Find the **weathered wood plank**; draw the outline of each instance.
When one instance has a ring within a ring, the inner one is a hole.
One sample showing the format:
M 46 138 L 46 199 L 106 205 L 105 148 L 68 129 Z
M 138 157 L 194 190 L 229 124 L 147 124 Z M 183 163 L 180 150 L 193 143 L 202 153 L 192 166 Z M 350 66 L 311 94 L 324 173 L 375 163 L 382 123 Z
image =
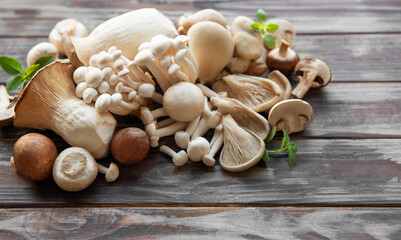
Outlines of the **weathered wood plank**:
M 314 110 L 314 120 L 312 124 L 306 127 L 306 131 L 299 133 L 295 133 L 293 136 L 305 138 L 315 137 L 324 138 L 366 138 L 401 137 L 401 98 L 401 82 L 395 83 L 334 83 L 320 89 L 312 89 L 306 95 L 305 100 L 310 103 Z M 17 130 L 11 127 L 9 128 L 2 128 L 0 132 L 0 139 L 7 140 L 15 140 L 29 130 Z M 136 118 L 118 117 L 119 128 L 130 126 L 141 126 Z M 49 133 L 51 138 L 60 139 L 55 134 Z
M 345 205 L 359 206 L 370 205 L 399 205 L 401 201 L 401 170 L 400 149 L 401 139 L 336 140 L 308 139 L 295 139 L 300 147 L 297 156 L 297 164 L 293 169 L 289 166 L 287 157 L 274 157 L 267 165 L 262 161 L 254 167 L 242 173 L 229 173 L 222 170 L 219 165 L 207 167 L 200 163 L 189 163 L 182 167 L 176 168 L 168 157 L 162 154 L 156 149 L 152 149 L 146 160 L 134 166 L 126 167 L 120 166 L 120 178 L 115 182 L 108 185 L 103 175 L 99 175 L 92 186 L 82 192 L 74 193 L 65 192 L 58 188 L 51 178 L 38 184 L 26 181 L 19 177 L 9 164 L 9 159 L 12 154 L 13 142 L 0 142 L 0 174 L 3 179 L 0 184 L 0 207 L 67 206 L 91 206 L 95 205 L 109 206 L 114 204 L 135 206 L 152 205 L 172 206 L 179 204 L 194 206 L 222 206 L 243 205 L 247 206 L 312 205 L 340 206 Z M 64 142 L 57 142 L 60 151 L 68 146 Z M 161 143 L 172 145 L 171 139 L 164 139 Z M 101 162 L 107 164 L 111 161 L 110 157 Z M 280 141 L 276 141 L 272 149 L 278 145 Z
M 297 36 L 294 41 L 295 49 L 301 57 L 313 57 L 322 59 L 331 67 L 333 74 L 333 81 L 401 81 L 401 47 L 400 49 L 401 41 L 399 35 L 393 34 L 382 34 L 378 35 L 336 35 L 314 36 Z M 30 49 L 36 44 L 42 41 L 48 41 L 44 38 L 31 38 L 27 39 L 21 38 L 10 38 L 6 39 L 0 39 L 0 56 L 4 55 L 13 57 L 17 59 L 26 67 L 26 56 Z M 7 79 L 7 74 L 0 70 L 0 82 L 4 83 Z
M 0 237 L 10 239 L 90 239 L 94 238 L 109 239 L 125 239 L 129 238 L 150 239 L 356 239 L 401 239 L 401 208 L 395 208 L 274 208 L 133 208 L 62 208 L 60 209 L 8 209 L 0 210 Z
M 104 1 L 52 1 L 50 5 L 48 1 L 9 1 L 2 1 L 0 8 L 0 30 L 0 36 L 47 36 L 56 22 L 64 18 L 76 18 L 83 22 L 89 29 L 93 29 L 102 22 L 110 18 L 131 10 L 147 7 L 158 8 L 171 19 L 174 20 L 184 13 L 190 11 L 195 11 L 207 8 L 213 8 L 222 12 L 230 23 L 237 15 L 243 15 L 255 18 L 256 9 L 263 8 L 268 12 L 270 17 L 281 17 L 294 23 L 297 32 L 306 34 L 339 33 L 401 32 L 401 5 L 399 1 L 393 0 L 377 1 L 373 0 L 367 1 L 350 0 L 323 1 L 316 0 L 301 2 L 295 0 L 283 1 L 214 1 L 145 1 L 120 1 L 116 2 Z

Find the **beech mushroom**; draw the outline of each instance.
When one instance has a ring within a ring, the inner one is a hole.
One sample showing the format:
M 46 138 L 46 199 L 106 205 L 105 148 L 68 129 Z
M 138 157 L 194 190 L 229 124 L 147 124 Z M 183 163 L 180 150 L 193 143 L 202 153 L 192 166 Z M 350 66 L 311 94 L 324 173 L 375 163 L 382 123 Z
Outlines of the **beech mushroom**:
M 51 139 L 41 134 L 35 133 L 29 133 L 19 138 L 15 144 L 13 150 L 13 155 L 12 160 L 15 167 L 19 175 L 28 180 L 35 181 L 40 181 L 48 178 L 51 174 L 53 164 L 58 154 L 57 148 Z
M 219 158 L 220 166 L 225 170 L 231 172 L 238 172 L 243 171 L 255 165 L 262 157 L 265 150 L 265 143 L 259 136 L 252 132 L 244 129 L 240 127 L 231 115 L 227 114 L 222 119 L 224 142 L 223 148 L 220 154 L 220 160 Z
M 75 19 L 64 19 L 56 24 L 52 31 L 50 33 L 48 39 L 50 43 L 54 45 L 57 49 L 60 55 L 65 55 L 65 52 L 62 43 L 62 35 L 65 34 L 78 38 L 85 37 L 88 35 L 88 31 L 86 27 L 80 22 Z
M 95 179 L 98 173 L 98 165 L 92 155 L 88 151 L 83 148 L 79 147 L 70 147 L 61 152 L 57 157 L 54 163 L 53 168 L 53 176 L 54 180 L 59 187 L 66 191 L 74 192 L 76 191 L 80 191 L 88 187 Z
M 1 127 L 14 125 L 13 124 L 15 103 L 17 99 L 16 98 L 12 98 L 8 95 L 6 87 L 2 84 L 0 87 L 0 125 Z
M 144 8 L 123 14 L 108 20 L 98 26 L 86 37 L 81 38 L 71 37 L 71 41 L 72 47 L 78 58 L 85 66 L 88 66 L 90 57 L 95 54 L 108 49 L 113 46 L 121 50 L 123 55 L 130 59 L 134 59 L 138 51 L 138 47 L 144 42 L 148 41 L 153 37 L 159 34 L 162 34 L 168 37 L 174 37 L 178 35 L 178 33 L 173 24 L 167 17 L 157 10 L 153 8 Z M 65 44 L 63 48 L 69 48 Z
M 298 98 L 303 98 L 306 93 L 310 87 L 315 88 L 323 87 L 329 84 L 331 80 L 332 76 L 331 70 L 327 64 L 321 60 L 313 58 L 305 58 L 300 61 L 295 67 L 294 72 L 299 81 L 298 85 L 296 87 L 292 92 L 293 95 Z
M 209 143 L 205 138 L 201 137 L 197 137 L 196 139 L 192 140 L 189 142 L 187 150 L 188 156 L 193 162 L 197 162 L 202 160 L 202 157 L 210 152 L 210 147 Z
M 205 9 L 192 14 L 191 13 L 187 13 L 182 16 L 178 19 L 177 20 L 175 25 L 180 35 L 181 34 L 186 35 L 189 29 L 195 24 L 199 22 L 208 21 L 214 22 L 226 27 L 227 23 L 227 21 L 223 15 L 219 12 L 213 9 Z
M 53 55 L 56 60 L 58 56 L 58 51 L 56 47 L 52 44 L 47 42 L 41 42 L 33 47 L 28 53 L 27 58 L 27 65 L 29 66 L 34 65 L 39 58 L 49 55 Z
M 187 35 L 191 38 L 189 41 L 189 48 L 193 54 L 199 66 L 199 81 L 203 84 L 213 83 L 218 74 L 223 70 L 233 55 L 234 49 L 234 42 L 230 34 L 227 29 L 216 23 L 207 21 L 194 24 L 189 30 Z
M 313 110 L 310 104 L 305 101 L 298 99 L 293 99 L 282 101 L 275 105 L 270 111 L 268 118 L 269 122 L 272 127 L 276 126 L 278 131 L 284 129 L 289 134 L 296 132 L 304 131 L 304 126 L 306 126 L 313 122 Z
M 201 116 L 198 117 L 190 122 L 186 128 L 185 131 L 179 131 L 175 133 L 175 141 L 178 147 L 179 147 L 182 149 L 187 149 L 190 139 L 192 135 L 195 131 L 198 124 Z
M 204 108 L 200 119 L 191 137 L 191 140 L 193 140 L 204 135 L 209 129 L 214 128 L 215 128 L 220 124 L 222 115 L 218 111 L 214 110 L 212 112 L 211 108 L 208 103 L 207 97 L 205 97 L 204 100 Z
M 105 178 L 107 182 L 113 182 L 118 178 L 119 174 L 119 170 L 118 166 L 114 163 L 111 163 L 108 168 L 98 163 L 98 171 L 103 174 L 105 174 Z
M 116 125 L 116 121 L 110 113 L 106 112 L 97 112 L 93 105 L 89 105 L 75 96 L 75 86 L 72 77 L 74 69 L 68 62 L 54 62 L 39 70 L 24 89 L 20 95 L 15 107 L 15 114 L 14 125 L 17 127 L 34 128 L 43 130 L 48 129 L 52 130 L 59 135 L 68 143 L 72 146 L 79 146 L 88 150 L 96 158 L 101 158 L 107 155 L 109 147 Z
M 278 84 L 282 90 L 283 93 L 281 101 L 282 100 L 286 100 L 290 98 L 291 96 L 292 87 L 290 82 L 289 82 L 288 78 L 279 71 L 277 70 L 273 70 L 275 71 L 270 72 L 268 76 L 268 78 Z
M 271 71 L 278 70 L 285 75 L 287 75 L 291 74 L 294 68 L 299 61 L 299 57 L 297 53 L 289 47 L 290 45 L 286 41 L 282 40 L 281 39 L 280 47 L 270 51 L 267 55 L 266 61 L 269 69 Z
M 228 97 L 237 99 L 248 107 L 257 112 L 263 112 L 268 110 L 275 104 L 281 100 L 283 92 L 279 86 L 274 82 L 268 79 L 264 78 L 246 75 L 229 75 L 222 78 L 223 81 L 228 85 L 229 89 L 227 92 Z
M 210 166 L 216 165 L 215 164 L 216 161 L 215 161 L 214 157 L 221 147 L 223 146 L 224 138 L 222 130 L 222 125 L 220 124 L 219 126 L 215 128 L 214 134 L 212 139 L 210 142 L 210 150 L 208 154 L 202 156 L 202 161 L 205 165 Z
M 146 133 L 142 129 L 133 127 L 129 127 L 118 131 L 114 136 L 111 142 L 111 152 L 114 158 L 120 163 L 126 165 L 131 165 L 140 162 L 145 159 L 150 148 L 150 143 L 149 138 Z
M 172 160 L 175 166 L 182 166 L 188 161 L 188 157 L 187 153 L 183 150 L 182 150 L 177 153 L 166 145 L 163 145 L 159 147 L 161 152 L 166 154 L 171 157 L 172 157 Z
M 274 36 L 276 40 L 277 43 L 280 43 L 282 39 L 283 40 L 289 43 L 291 48 L 293 48 L 292 41 L 296 34 L 295 29 L 292 24 L 288 21 L 283 19 L 271 18 L 266 21 L 266 25 L 272 23 L 276 24 L 280 27 L 274 32 L 269 34 Z M 277 44 L 275 48 L 279 47 Z

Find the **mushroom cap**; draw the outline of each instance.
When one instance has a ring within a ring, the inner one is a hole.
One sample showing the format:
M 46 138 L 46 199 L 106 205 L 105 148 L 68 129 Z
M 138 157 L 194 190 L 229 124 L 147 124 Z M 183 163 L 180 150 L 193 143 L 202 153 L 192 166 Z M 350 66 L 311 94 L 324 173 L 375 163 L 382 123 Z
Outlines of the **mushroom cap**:
M 14 162 L 17 172 L 24 178 L 33 181 L 40 181 L 48 178 L 51 174 L 53 164 L 58 154 L 57 148 L 51 139 L 41 134 L 35 133 L 29 133 L 18 139 L 14 146 L 13 153 Z
M 172 159 L 173 162 L 175 166 L 183 166 L 188 160 L 188 154 L 183 150 L 182 150 L 177 153 L 176 154 Z
M 1 85 L 0 88 L 0 126 L 10 126 L 13 124 L 15 103 L 17 98 L 15 98 L 10 103 L 10 98 L 4 85 Z
M 268 76 L 268 78 L 278 84 L 282 90 L 283 94 L 282 96 L 282 100 L 286 100 L 290 98 L 291 96 L 292 88 L 291 84 L 286 76 L 279 71 L 277 70 L 273 70 L 275 71 L 270 72 Z
M 224 139 L 224 143 L 223 148 L 221 151 L 219 161 L 222 168 L 227 171 L 232 172 L 238 172 L 243 171 L 255 165 L 262 158 L 265 148 L 265 144 L 263 140 L 254 133 L 246 130 L 239 126 L 230 114 L 224 116 L 222 120 Z
M 68 18 L 70 19 L 64 19 L 58 22 L 50 33 L 48 38 L 49 42 L 55 46 L 58 50 L 61 55 L 65 55 L 64 49 L 62 43 L 62 39 L 61 34 L 65 34 L 76 37 L 85 37 L 88 35 L 88 31 L 86 27 L 80 22 L 75 19 Z
M 163 107 L 167 114 L 173 119 L 180 122 L 189 122 L 195 119 L 201 115 L 203 111 L 204 105 L 204 97 L 203 93 L 199 87 L 192 83 L 186 82 L 180 82 L 168 88 L 164 95 L 163 100 Z
M 56 47 L 52 44 L 47 42 L 41 42 L 33 47 L 28 53 L 27 56 L 27 65 L 29 66 L 34 65 L 39 58 L 49 55 L 53 55 L 56 60 L 58 56 L 58 51 Z
M 279 49 L 278 47 L 272 50 L 267 54 L 266 61 L 268 67 L 270 71 L 278 70 L 285 75 L 290 75 L 298 62 L 299 62 L 299 57 L 297 53 L 292 49 L 289 47 L 289 43 L 288 43 L 283 40 L 281 40 Z
M 114 136 L 111 142 L 111 152 L 113 157 L 120 163 L 126 165 L 131 165 L 139 162 L 145 159 L 150 148 L 150 143 L 148 135 L 142 129 L 133 127 L 128 127 L 130 128 L 125 128 L 117 132 Z
M 262 54 L 264 46 L 263 45 L 263 38 L 261 34 L 252 29 L 251 24 L 255 22 L 248 17 L 242 16 L 237 16 L 234 20 L 231 26 L 231 34 L 233 38 L 235 46 L 235 52 L 236 56 L 242 59 L 251 60 L 257 59 Z
M 174 137 L 175 139 L 176 145 L 182 149 L 187 149 L 188 145 L 190 141 L 190 137 L 188 133 L 184 131 L 179 131 L 177 132 L 176 132 Z
M 188 147 L 187 152 L 189 157 L 192 161 L 197 162 L 202 160 L 202 156 L 208 154 L 210 151 L 210 145 L 208 141 L 205 138 L 201 137 L 197 137 L 197 138 L 191 141 L 188 145 Z
M 278 131 L 284 129 L 289 134 L 296 132 L 304 131 L 304 126 L 306 126 L 313 122 L 313 110 L 310 104 L 305 101 L 298 99 L 291 99 L 289 100 L 285 100 L 280 102 L 273 107 L 270 111 L 268 118 L 269 122 L 272 127 L 276 126 Z
M 227 23 L 227 21 L 223 15 L 219 12 L 213 9 L 205 9 L 192 14 L 188 13 L 187 13 L 182 16 L 179 21 L 175 22 L 178 24 L 176 26 L 180 33 L 181 34 L 187 34 L 188 30 L 195 24 L 199 22 L 208 21 L 214 22 L 226 27 Z
M 314 88 L 322 87 L 328 85 L 331 80 L 332 76 L 332 73 L 330 67 L 323 61 L 319 59 L 313 58 L 304 58 L 295 66 L 294 73 L 296 76 L 303 75 L 304 72 L 315 73 L 317 74 L 315 79 L 311 87 Z
M 98 166 L 95 160 L 91 154 L 86 150 L 82 148 L 78 147 L 70 147 L 61 152 L 57 157 L 54 163 L 53 168 L 53 176 L 54 180 L 58 186 L 64 190 L 72 192 L 80 191 L 88 187 L 95 179 L 98 173 Z
M 220 72 L 223 70 L 233 55 L 234 49 L 234 42 L 228 30 L 219 24 L 208 21 L 200 22 L 193 25 L 188 32 L 188 36 L 192 39 L 189 40 L 189 47 L 194 56 L 199 67 L 199 79 L 202 84 L 208 83 L 212 83 Z
M 279 25 L 279 27 L 275 32 L 271 33 L 270 34 L 274 36 L 276 38 L 276 42 L 278 43 L 282 41 L 280 40 L 284 40 L 289 43 L 290 43 L 291 48 L 293 48 L 292 41 L 296 34 L 294 26 L 288 21 L 283 19 L 273 18 L 266 20 L 266 25 L 272 23 Z M 276 48 L 280 46 L 276 45 Z
M 113 182 L 118 178 L 119 174 L 119 170 L 118 166 L 114 163 L 111 163 L 109 166 L 109 167 L 105 175 L 105 178 L 107 182 Z
M 281 100 L 283 94 L 281 88 L 274 82 L 269 79 L 247 75 L 238 74 L 240 75 L 229 75 L 222 78 L 223 81 L 229 86 L 228 97 L 234 98 L 238 100 L 248 107 L 257 112 L 263 112 L 268 110 L 275 104 Z

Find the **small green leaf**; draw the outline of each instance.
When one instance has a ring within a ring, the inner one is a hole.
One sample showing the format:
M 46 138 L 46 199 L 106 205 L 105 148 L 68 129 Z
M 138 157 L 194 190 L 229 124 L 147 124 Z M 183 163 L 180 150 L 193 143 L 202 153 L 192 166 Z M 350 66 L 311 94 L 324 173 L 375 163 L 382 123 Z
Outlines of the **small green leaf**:
M 17 75 L 15 74 L 21 73 L 21 66 L 19 62 L 15 59 L 10 57 L 4 56 L 0 56 L 0 64 L 3 70 L 8 73 L 12 75 Z
M 269 155 L 267 150 L 265 150 L 264 154 L 263 154 L 262 158 L 267 164 L 270 160 Z
M 261 9 L 258 10 L 256 15 L 259 21 L 261 22 L 266 21 L 267 17 L 267 15 L 265 11 Z
M 262 28 L 260 23 L 258 22 L 253 22 L 255 23 L 251 24 L 251 28 L 256 31 L 259 32 L 261 32 Z
M 286 140 L 287 144 L 291 143 L 290 142 L 290 138 L 286 131 L 283 129 L 282 129 L 284 137 Z
M 35 64 L 39 64 L 39 69 L 42 68 L 47 65 L 54 61 L 54 56 L 52 55 L 46 55 L 48 56 L 44 56 L 38 59 Z
M 264 143 L 267 143 L 271 141 L 274 137 L 276 133 L 276 128 L 277 130 L 276 126 L 274 127 L 270 130 L 269 134 L 264 141 L 266 142 Z
M 267 24 L 266 28 L 265 26 L 266 31 L 271 33 L 276 31 L 279 27 L 279 25 L 272 23 L 268 24 Z
M 289 158 L 289 163 L 291 167 L 294 167 L 296 162 L 296 152 L 294 151 L 290 151 L 288 152 Z
M 280 149 L 282 151 L 283 151 L 285 146 L 286 140 L 286 139 L 284 136 L 282 139 L 282 143 Z
M 268 48 L 273 49 L 275 48 L 276 44 L 275 37 L 271 35 L 265 35 L 263 41 L 264 39 L 264 43 Z
M 7 83 L 6 88 L 8 92 L 19 89 L 22 85 L 24 83 L 24 79 L 25 79 L 22 75 L 18 75 L 8 80 Z
M 40 68 L 40 64 L 34 64 L 36 65 L 32 65 L 28 67 L 28 68 L 23 71 L 23 74 L 25 78 L 29 81 L 39 69 Z

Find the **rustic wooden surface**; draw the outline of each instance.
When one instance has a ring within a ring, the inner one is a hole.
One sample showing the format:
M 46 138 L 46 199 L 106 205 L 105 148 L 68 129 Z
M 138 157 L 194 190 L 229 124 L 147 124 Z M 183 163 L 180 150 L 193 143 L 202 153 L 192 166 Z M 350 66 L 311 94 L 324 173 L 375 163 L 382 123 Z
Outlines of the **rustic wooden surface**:
M 298 34 L 294 42 L 296 51 L 303 57 L 316 57 L 325 60 L 333 70 L 333 82 L 325 88 L 311 90 L 304 98 L 314 107 L 315 121 L 303 132 L 291 136 L 300 146 L 296 167 L 290 168 L 285 157 L 275 157 L 267 164 L 261 162 L 244 173 L 226 173 L 218 166 L 210 168 L 198 163 L 191 163 L 176 169 L 166 157 L 153 148 L 146 161 L 131 167 L 121 167 L 121 177 L 109 185 L 100 174 L 92 186 L 79 193 L 66 193 L 59 189 L 51 179 L 38 183 L 31 183 L 20 178 L 9 165 L 13 144 L 22 135 L 36 130 L 7 128 L 0 129 L 0 238 L 26 239 L 61 238 L 67 239 L 92 238 L 108 239 L 112 238 L 165 239 L 175 238 L 196 239 L 401 239 L 401 72 L 401 0 L 333 0 L 219 1 L 182 0 L 178 1 L 96 1 L 0 0 L 0 55 L 13 56 L 25 64 L 25 56 L 32 46 L 44 40 L 57 21 L 69 17 L 77 18 L 91 29 L 103 21 L 132 9 L 155 6 L 173 20 L 185 12 L 209 8 L 220 10 L 231 22 L 238 14 L 253 17 L 258 8 L 266 9 L 270 17 L 281 17 L 289 20 L 294 24 Z M 51 131 L 44 132 L 53 139 L 60 151 L 68 145 Z M 119 128 L 140 124 L 133 118 L 119 118 Z M 8 76 L 1 71 L 0 82 L 4 83 Z M 173 138 L 166 138 L 161 141 L 169 145 Z M 274 148 L 279 142 L 278 136 L 270 147 Z M 112 160 L 109 156 L 101 162 L 107 164 Z

